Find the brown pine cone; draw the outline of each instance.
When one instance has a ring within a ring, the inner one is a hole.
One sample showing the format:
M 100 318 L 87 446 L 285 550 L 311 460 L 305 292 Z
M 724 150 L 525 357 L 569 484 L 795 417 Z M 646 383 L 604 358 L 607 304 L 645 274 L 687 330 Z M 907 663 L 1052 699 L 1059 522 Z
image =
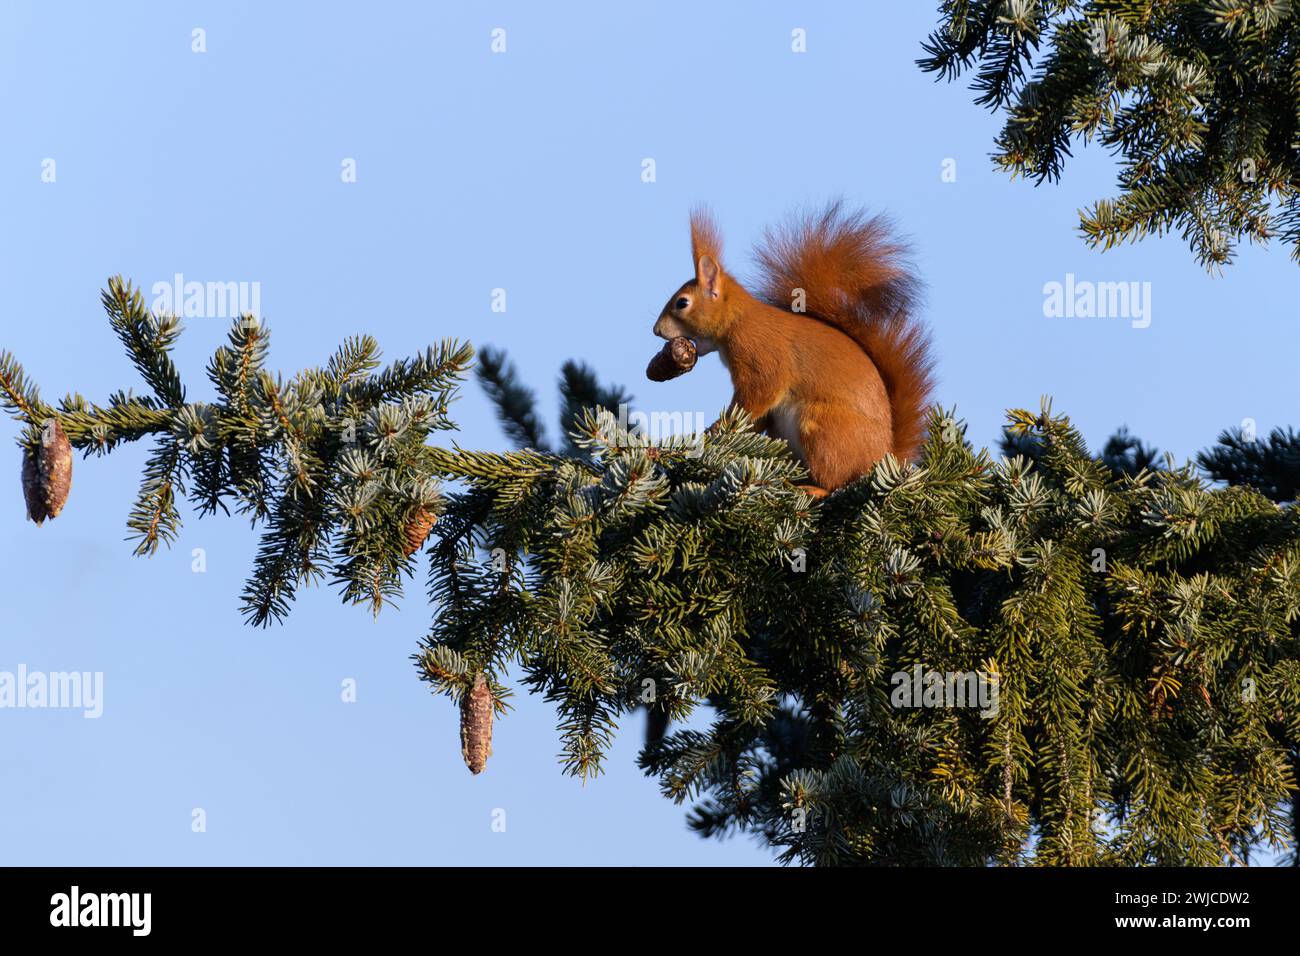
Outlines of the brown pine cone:
M 646 374 L 651 381 L 660 382 L 675 378 L 693 369 L 697 359 L 697 351 L 695 345 L 689 338 L 678 336 L 668 341 L 649 363 Z
M 54 417 L 44 430 L 39 448 L 23 452 L 22 483 L 29 518 L 40 526 L 46 518 L 56 518 L 65 505 L 70 491 L 72 475 L 72 451 L 70 443 L 58 419 Z
M 436 522 L 437 517 L 431 510 L 421 507 L 415 510 L 408 519 L 404 529 L 405 552 L 408 557 L 419 550 L 429 535 L 431 530 Z
M 482 673 L 476 675 L 472 689 L 463 696 L 461 703 L 461 725 L 460 729 L 463 757 L 467 766 L 473 774 L 479 774 L 485 769 L 488 758 L 492 755 L 492 727 L 494 714 L 493 695 Z

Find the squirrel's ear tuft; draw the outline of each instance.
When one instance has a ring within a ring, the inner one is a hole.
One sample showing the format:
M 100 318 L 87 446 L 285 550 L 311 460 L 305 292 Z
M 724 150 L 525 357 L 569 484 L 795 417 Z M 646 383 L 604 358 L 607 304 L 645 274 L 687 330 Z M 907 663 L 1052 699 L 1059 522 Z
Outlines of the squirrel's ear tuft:
M 696 277 L 699 287 L 704 290 L 713 298 L 717 298 L 721 294 L 722 278 L 721 269 L 716 260 L 710 255 L 706 254 L 697 260 L 696 271 Z
M 697 279 L 700 262 L 706 257 L 710 257 L 719 270 L 721 269 L 722 255 L 721 237 L 712 216 L 706 207 L 700 206 L 693 210 L 690 218 L 692 251 L 692 260 L 697 266 Z

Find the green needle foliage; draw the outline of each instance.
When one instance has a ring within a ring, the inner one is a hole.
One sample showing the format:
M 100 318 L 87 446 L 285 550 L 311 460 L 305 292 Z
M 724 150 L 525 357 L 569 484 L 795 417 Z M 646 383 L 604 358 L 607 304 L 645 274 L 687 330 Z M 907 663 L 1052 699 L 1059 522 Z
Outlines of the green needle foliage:
M 150 314 L 139 291 L 115 277 L 102 296 L 110 324 L 153 395 L 141 397 L 119 391 L 102 407 L 74 394 L 65 397 L 56 409 L 44 402 L 13 356 L 0 352 L 0 405 L 27 425 L 19 444 L 36 447 L 42 422 L 57 415 L 73 447 L 89 455 L 104 455 L 121 445 L 148 437 L 154 440 L 138 496 L 127 523 L 138 554 L 150 554 L 174 540 L 182 521 L 177 502 L 187 498 L 200 514 L 233 508 L 263 530 L 254 570 L 244 592 L 244 612 L 250 622 L 261 626 L 284 617 L 298 588 L 329 575 L 346 600 L 378 608 L 400 592 L 402 575 L 411 572 L 401 537 L 406 518 L 418 508 L 440 511 L 441 499 L 436 480 L 438 451 L 424 444 L 431 431 L 453 428 L 447 412 L 459 378 L 473 356 L 471 347 L 450 341 L 380 370 L 378 345 L 368 335 L 347 340 L 323 368 L 305 370 L 288 382 L 265 369 L 270 330 L 250 315 L 233 322 L 227 343 L 216 350 L 206 372 L 217 395 L 215 402 L 190 401 L 169 353 L 182 330 L 176 317 Z
M 1278 503 L 1293 502 L 1300 491 L 1300 437 L 1290 428 L 1276 428 L 1263 440 L 1237 427 L 1221 433 L 1215 445 L 1198 453 L 1195 460 L 1209 478 L 1231 485 L 1248 485 Z M 1108 439 L 1099 456 L 1101 461 L 1116 474 L 1136 475 L 1143 470 L 1160 470 L 1168 460 L 1123 427 Z M 1036 463 L 1041 453 L 1040 444 L 1032 438 L 1005 429 L 1000 444 L 1001 453 L 1008 457 L 1020 454 Z
M 1198 454 L 1198 464 L 1213 478 L 1232 484 L 1245 484 L 1256 488 L 1276 502 L 1293 501 L 1300 492 L 1300 436 L 1291 429 L 1274 429 L 1264 441 L 1244 435 L 1240 427 L 1222 432 L 1216 445 Z
M 784 444 L 756 433 L 741 413 L 727 415 L 703 438 L 681 436 L 655 446 L 622 427 L 608 402 L 626 396 L 573 367 L 565 415 L 594 395 L 569 428 L 578 455 L 541 449 L 541 425 L 518 429 L 534 447 L 499 454 L 429 446 L 472 351 L 453 342 L 381 369 L 373 340 L 350 339 L 326 365 L 285 381 L 266 370 L 266 328 L 239 321 L 208 367 L 217 401 L 189 402 L 167 354 L 179 329 L 145 312 L 138 293 L 114 279 L 104 304 L 152 396 L 115 395 L 104 408 L 74 396 L 48 407 L 11 356 L 0 354 L 0 399 L 36 442 L 40 423 L 57 414 L 73 444 L 91 455 L 149 435 L 156 443 L 131 523 L 145 553 L 175 532 L 182 497 L 206 513 L 232 505 L 262 529 L 263 541 L 244 599 L 251 623 L 282 618 L 299 586 L 329 574 L 346 600 L 382 607 L 411 568 L 405 530 L 420 508 L 440 516 L 427 549 L 433 624 L 412 658 L 433 691 L 461 701 L 482 675 L 497 713 L 507 712 L 508 680 L 555 703 L 563 769 L 586 779 L 599 774 L 619 723 L 640 706 L 668 713 L 678 729 L 644 749 L 640 761 L 701 834 L 752 833 L 785 861 L 814 864 L 1221 864 L 1294 842 L 1287 810 L 1300 731 L 1300 513 L 1246 486 L 1210 487 L 1189 466 L 1152 471 L 1118 448 L 1114 464 L 1092 457 L 1066 417 L 1012 411 L 1010 431 L 1034 453 L 995 460 L 970 446 L 954 413 L 934 412 L 921 461 L 904 467 L 887 457 L 871 474 L 818 503 L 794 487 L 805 475 Z M 978 707 L 896 697 L 901 678 L 920 672 L 982 675 L 998 696 Z M 493 386 L 525 410 L 502 355 Z
M 1012 427 L 1040 447 L 1038 464 L 1019 457 L 995 463 L 966 444 L 952 416 L 935 415 L 921 464 L 902 468 L 888 458 L 869 476 L 817 506 L 791 485 L 801 474 L 782 444 L 753 433 L 741 417 L 725 417 L 702 445 L 648 447 L 604 410 L 584 417 L 579 434 L 589 461 L 525 452 L 474 456 L 466 493 L 452 499 L 433 567 L 434 597 L 442 607 L 419 661 L 433 684 L 480 667 L 500 676 L 512 665 L 559 706 L 566 769 L 595 774 L 620 716 L 645 700 L 648 688 L 678 722 L 709 704 L 709 727 L 674 732 L 644 753 L 641 762 L 673 800 L 694 802 L 690 823 L 702 833 L 754 832 L 790 861 L 829 864 L 1212 864 L 1245 859 L 1262 843 L 1281 848 L 1291 839 L 1285 805 L 1294 785 L 1289 758 L 1300 731 L 1300 528 L 1295 514 L 1246 487 L 1210 489 L 1189 468 L 1125 475 L 1090 457 L 1074 428 L 1045 407 L 1040 414 L 1012 412 Z M 893 706 L 894 677 L 919 665 L 929 671 L 998 674 L 1000 703 L 992 718 L 970 708 Z
M 1081 214 L 1081 231 L 1090 245 L 1102 247 L 1178 229 L 1201 264 L 1212 270 L 1230 262 L 1237 242 L 1280 239 L 1300 263 L 1300 10 L 1292 0 L 943 0 L 940 26 L 925 43 L 920 67 L 951 81 L 972 69 L 976 102 L 1007 115 L 992 158 L 1014 176 L 1057 181 L 1075 142 L 1098 141 L 1121 160 L 1118 197 L 1099 201 Z
M 536 393 L 521 382 L 516 369 L 503 350 L 488 346 L 481 351 L 476 368 L 477 378 L 494 405 L 500 422 L 508 437 L 519 447 L 541 451 L 553 451 L 545 436 L 545 429 L 536 416 Z M 573 440 L 572 433 L 585 409 L 601 407 L 616 413 L 621 405 L 629 404 L 633 397 L 617 385 L 602 386 L 592 368 L 582 363 L 568 360 L 562 367 L 560 381 L 562 450 L 571 456 L 584 457 L 584 450 Z

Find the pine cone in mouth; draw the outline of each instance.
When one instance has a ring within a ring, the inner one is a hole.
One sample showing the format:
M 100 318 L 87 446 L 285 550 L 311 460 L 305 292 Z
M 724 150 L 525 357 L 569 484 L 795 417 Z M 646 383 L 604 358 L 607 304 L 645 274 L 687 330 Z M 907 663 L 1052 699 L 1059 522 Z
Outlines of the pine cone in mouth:
M 697 349 L 694 342 L 684 336 L 677 336 L 665 343 L 664 347 L 652 359 L 647 368 L 647 376 L 651 381 L 660 382 L 671 380 L 693 369 L 697 359 Z

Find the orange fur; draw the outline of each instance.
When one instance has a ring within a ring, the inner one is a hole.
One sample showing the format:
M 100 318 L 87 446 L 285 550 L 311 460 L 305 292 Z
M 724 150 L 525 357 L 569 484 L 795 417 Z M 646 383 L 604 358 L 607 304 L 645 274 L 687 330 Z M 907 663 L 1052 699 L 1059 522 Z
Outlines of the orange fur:
M 692 263 L 698 263 L 702 257 L 708 255 L 720 264 L 722 260 L 722 247 L 721 238 L 717 226 L 707 208 L 698 207 L 692 211 L 690 220 L 692 251 Z
M 892 236 L 886 219 L 846 212 L 837 201 L 818 214 L 797 217 L 779 230 L 769 231 L 756 253 L 761 274 L 755 297 L 721 267 L 721 238 L 710 216 L 701 209 L 691 215 L 691 237 L 696 276 L 669 299 L 653 330 L 665 338 L 684 334 L 694 339 L 702 354 L 717 348 L 730 373 L 735 391 L 732 404 L 744 407 L 768 434 L 785 439 L 806 466 L 818 488 L 833 490 L 864 474 L 888 452 L 903 460 L 914 457 L 922 440 L 933 379 L 928 334 L 912 315 L 919 284 L 906 263 L 906 247 Z M 804 312 L 794 311 L 800 289 Z

